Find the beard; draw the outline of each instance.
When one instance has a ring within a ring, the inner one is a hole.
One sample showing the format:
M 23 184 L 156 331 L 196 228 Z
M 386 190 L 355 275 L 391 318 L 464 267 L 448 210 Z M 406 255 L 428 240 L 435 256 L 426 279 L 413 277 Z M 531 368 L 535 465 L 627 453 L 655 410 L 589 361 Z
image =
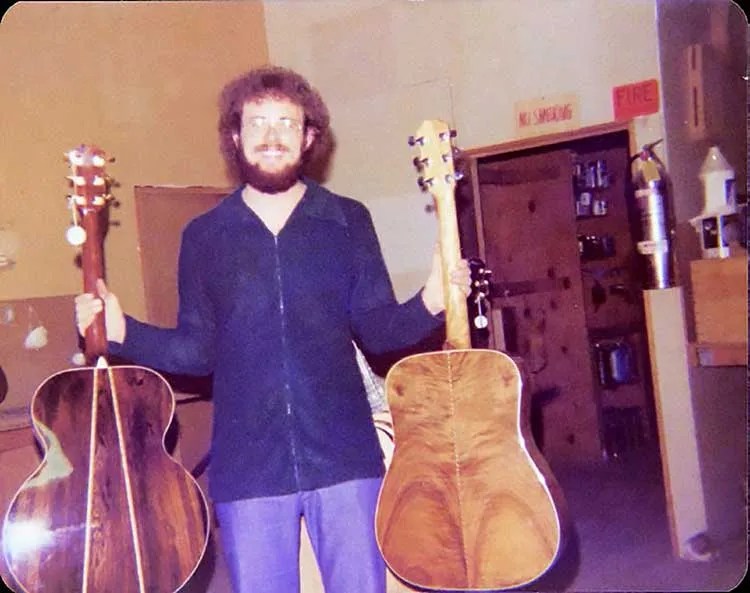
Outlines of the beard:
M 304 161 L 303 157 L 279 170 L 270 172 L 262 169 L 258 164 L 250 163 L 247 159 L 242 146 L 239 145 L 236 155 L 237 173 L 242 182 L 263 193 L 274 194 L 283 192 L 294 186 L 301 177 Z M 267 146 L 261 145 L 255 150 L 264 150 Z M 276 146 L 280 150 L 288 150 L 283 146 Z

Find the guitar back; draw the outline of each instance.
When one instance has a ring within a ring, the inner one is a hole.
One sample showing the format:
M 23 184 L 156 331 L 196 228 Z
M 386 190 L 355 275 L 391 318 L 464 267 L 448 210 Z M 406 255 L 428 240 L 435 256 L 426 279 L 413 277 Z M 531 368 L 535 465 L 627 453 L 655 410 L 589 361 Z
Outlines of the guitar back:
M 434 352 L 407 357 L 394 366 L 385 380 L 395 433 L 394 455 L 381 490 L 376 521 L 376 539 L 391 570 L 402 580 L 423 588 L 474 590 L 514 588 L 535 580 L 553 564 L 562 549 L 563 529 L 558 511 L 562 504 L 559 488 L 532 440 L 520 373 L 512 359 L 498 351 L 476 349 Z
M 8 567 L 21 592 L 60 591 L 144 593 L 148 592 L 171 593 L 183 586 L 195 570 L 207 547 L 209 523 L 206 501 L 196 481 L 165 451 L 164 438 L 174 414 L 174 397 L 168 384 L 159 374 L 137 365 L 100 368 L 79 368 L 56 373 L 40 385 L 32 401 L 31 412 L 34 429 L 45 453 L 43 462 L 18 491 L 8 509 L 3 526 L 3 550 Z

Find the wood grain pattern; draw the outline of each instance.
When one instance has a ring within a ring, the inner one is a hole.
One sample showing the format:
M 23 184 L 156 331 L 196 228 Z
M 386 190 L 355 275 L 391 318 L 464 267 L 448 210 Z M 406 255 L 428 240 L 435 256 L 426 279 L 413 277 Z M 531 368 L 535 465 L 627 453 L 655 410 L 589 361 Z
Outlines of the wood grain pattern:
M 497 351 L 476 349 L 435 352 L 407 357 L 393 367 L 385 382 L 394 425 L 395 449 L 378 502 L 376 529 L 377 541 L 391 570 L 400 578 L 417 587 L 447 589 L 502 589 L 520 586 L 541 576 L 555 561 L 563 546 L 564 503 L 558 486 L 532 440 L 520 373 L 512 359 Z
M 207 544 L 209 523 L 205 499 L 195 480 L 164 449 L 164 436 L 174 414 L 174 397 L 164 378 L 148 369 L 135 366 L 73 369 L 53 375 L 38 388 L 31 407 L 34 430 L 45 451 L 43 462 L 25 482 L 8 509 L 3 527 L 3 551 L 10 571 L 23 592 L 77 592 L 170 593 L 180 588 L 194 572 Z

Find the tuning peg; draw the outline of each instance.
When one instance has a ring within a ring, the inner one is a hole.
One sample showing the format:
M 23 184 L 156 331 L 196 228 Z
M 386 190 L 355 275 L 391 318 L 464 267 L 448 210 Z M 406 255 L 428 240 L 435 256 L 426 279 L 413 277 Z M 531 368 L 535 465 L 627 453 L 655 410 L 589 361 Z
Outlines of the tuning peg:
M 85 185 L 86 181 L 84 177 L 82 176 L 72 175 L 66 176 L 66 178 L 75 186 L 81 186 Z
M 68 202 L 68 206 L 73 213 L 74 218 L 75 216 L 75 207 L 81 207 L 85 206 L 86 202 L 85 197 L 75 194 L 67 195 L 66 198 Z
M 488 279 L 482 278 L 481 280 L 475 280 L 472 284 L 473 286 L 481 297 L 485 297 L 488 295 L 490 284 Z
M 86 154 L 90 154 L 94 149 L 85 145 L 78 146 L 63 153 L 63 160 L 69 164 L 79 166 L 84 164 Z M 107 163 L 111 163 L 115 162 L 115 157 L 108 157 L 103 153 L 95 151 L 91 157 L 91 164 L 97 167 L 103 167 Z
M 420 176 L 417 180 L 418 185 L 422 191 L 427 191 L 429 187 L 433 185 L 433 179 L 431 178 L 426 179 Z
M 418 157 L 414 157 L 412 162 L 414 166 L 418 169 L 420 169 L 424 166 L 426 166 L 429 162 L 429 158 L 427 157 L 422 158 Z
M 444 178 L 445 182 L 449 184 L 452 184 L 456 182 L 461 180 L 464 176 L 462 173 L 455 171 L 454 173 L 450 173 L 445 175 Z
M 420 137 L 410 136 L 408 138 L 408 142 L 409 146 L 420 145 L 420 146 L 424 145 L 424 137 Z
M 72 149 L 64 153 L 64 159 L 68 164 L 78 166 L 83 164 L 83 158 L 80 152 L 76 149 Z
M 446 141 L 457 136 L 456 130 L 454 129 L 450 129 L 449 131 L 445 132 L 441 132 L 439 133 L 439 137 L 441 141 Z

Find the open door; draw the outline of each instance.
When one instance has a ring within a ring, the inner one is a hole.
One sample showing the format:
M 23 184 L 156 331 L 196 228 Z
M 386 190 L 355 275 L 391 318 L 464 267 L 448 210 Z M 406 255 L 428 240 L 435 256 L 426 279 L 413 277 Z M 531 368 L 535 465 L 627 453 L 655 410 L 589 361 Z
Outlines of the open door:
M 480 193 L 486 263 L 492 271 L 493 336 L 496 347 L 522 359 L 530 384 L 533 414 L 532 422 L 538 446 L 547 454 L 577 458 L 598 457 L 600 453 L 599 425 L 585 316 L 580 264 L 571 186 L 574 155 L 570 150 L 560 150 L 487 163 L 478 169 L 478 184 Z M 574 415 L 569 412 L 572 406 L 578 410 Z

